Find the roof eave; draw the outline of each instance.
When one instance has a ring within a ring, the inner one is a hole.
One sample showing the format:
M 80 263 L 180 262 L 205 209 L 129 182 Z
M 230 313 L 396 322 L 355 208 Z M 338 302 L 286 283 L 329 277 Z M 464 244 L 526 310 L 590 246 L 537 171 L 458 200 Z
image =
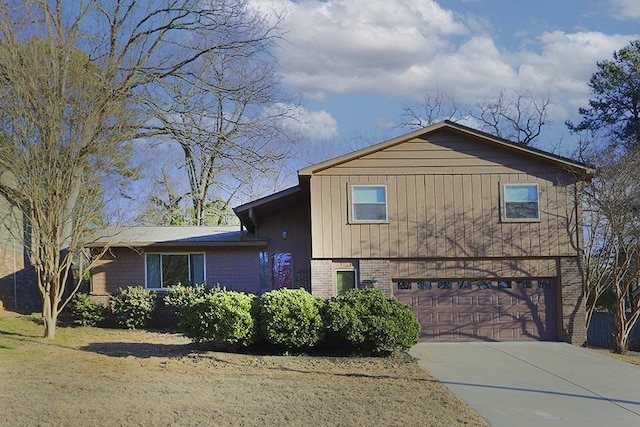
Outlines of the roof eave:
M 196 247 L 263 247 L 268 245 L 269 241 L 265 239 L 261 240 L 235 241 L 202 242 L 185 242 L 175 241 L 153 242 L 118 242 L 114 243 L 98 242 L 93 242 L 86 245 L 89 248 L 102 248 L 106 247 L 113 248 L 138 248 L 161 247 L 187 247 L 191 248 Z

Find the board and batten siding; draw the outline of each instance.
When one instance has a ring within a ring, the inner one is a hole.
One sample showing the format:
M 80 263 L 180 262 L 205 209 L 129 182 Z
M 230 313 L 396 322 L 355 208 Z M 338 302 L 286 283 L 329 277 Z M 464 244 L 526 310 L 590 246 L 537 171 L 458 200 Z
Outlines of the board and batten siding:
M 428 140 L 417 138 L 314 173 L 311 179 L 312 258 L 357 258 L 438 258 L 442 259 L 512 257 L 545 257 L 576 256 L 578 239 L 576 221 L 575 185 L 568 172 L 560 167 L 528 155 L 448 132 L 435 132 Z M 383 224 L 349 224 L 349 186 L 354 184 L 383 184 L 387 186 L 388 222 Z M 501 185 L 505 183 L 537 183 L 539 187 L 540 222 L 502 222 L 500 215 Z

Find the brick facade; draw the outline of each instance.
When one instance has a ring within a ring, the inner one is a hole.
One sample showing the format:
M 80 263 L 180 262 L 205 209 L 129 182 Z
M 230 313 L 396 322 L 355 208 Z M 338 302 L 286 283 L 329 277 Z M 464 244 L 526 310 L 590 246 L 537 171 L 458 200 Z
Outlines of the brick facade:
M 311 260 L 311 291 L 314 296 L 329 298 L 335 295 L 333 279 L 332 262 L 331 260 L 315 260 Z
M 566 342 L 576 345 L 582 345 L 586 343 L 587 336 L 584 294 L 583 275 L 581 264 L 578 257 L 566 257 L 559 259 L 558 264 L 559 277 L 561 285 L 559 300 L 561 303 L 562 316 L 561 329 L 559 332 L 559 339 Z
M 390 296 L 392 295 L 392 284 L 390 272 L 390 261 L 383 259 L 363 259 L 359 261 L 360 272 L 359 270 L 360 287 L 366 287 L 371 285 L 381 290 L 385 295 Z

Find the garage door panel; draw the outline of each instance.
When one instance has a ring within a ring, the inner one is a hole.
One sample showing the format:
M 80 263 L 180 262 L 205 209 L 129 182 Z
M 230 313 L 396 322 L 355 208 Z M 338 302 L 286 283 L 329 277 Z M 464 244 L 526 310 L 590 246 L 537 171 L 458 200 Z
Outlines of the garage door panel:
M 495 285 L 481 288 L 475 284 L 471 289 L 458 289 L 455 285 L 450 289 L 420 289 L 414 284 L 411 289 L 394 289 L 394 294 L 402 301 L 408 304 L 417 316 L 422 328 L 421 339 L 430 341 L 493 341 L 534 340 L 553 340 L 557 338 L 556 323 L 556 306 L 554 282 L 544 279 L 552 284 L 545 287 L 523 287 L 503 288 Z
M 476 322 L 475 321 L 473 313 L 456 313 L 456 316 L 455 321 L 459 324 L 467 323 L 471 325 L 472 325 Z

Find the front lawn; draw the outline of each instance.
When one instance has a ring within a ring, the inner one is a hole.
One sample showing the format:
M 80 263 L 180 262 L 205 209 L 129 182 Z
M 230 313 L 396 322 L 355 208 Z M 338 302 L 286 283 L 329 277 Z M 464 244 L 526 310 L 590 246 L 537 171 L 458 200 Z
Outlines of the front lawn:
M 40 338 L 42 327 L 37 324 L 37 316 L 4 316 L 0 314 L 0 425 L 79 426 L 155 425 L 278 426 L 354 425 L 415 426 L 489 425 L 474 411 L 409 358 L 341 358 L 243 355 L 199 350 L 180 335 L 150 332 L 91 328 L 58 328 L 58 340 L 52 342 Z

